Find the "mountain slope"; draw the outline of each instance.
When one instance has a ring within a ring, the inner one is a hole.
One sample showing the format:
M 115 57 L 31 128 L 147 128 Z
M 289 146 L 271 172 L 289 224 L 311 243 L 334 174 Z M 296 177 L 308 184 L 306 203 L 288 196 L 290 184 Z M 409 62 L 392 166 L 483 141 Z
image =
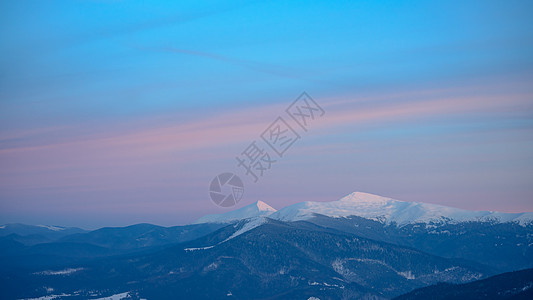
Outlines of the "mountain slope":
M 438 225 L 425 223 L 407 224 L 401 227 L 355 216 L 339 218 L 317 215 L 305 221 L 311 223 L 368 238 L 414 248 L 435 255 L 450 258 L 458 258 L 475 261 L 492 267 L 504 272 L 533 267 L 533 225 L 524 226 L 513 222 L 502 223 L 488 222 L 475 222 L 443 223 Z
M 442 283 L 435 285 L 418 289 L 404 295 L 395 298 L 395 300 L 420 300 L 433 299 L 437 300 L 442 299 L 476 300 L 489 299 L 533 299 L 533 269 L 527 269 L 527 270 L 505 273 L 481 280 L 459 285 Z
M 3 291 L 5 299 L 42 296 L 43 287 L 53 288 L 56 294 L 75 294 L 91 293 L 101 296 L 129 292 L 150 299 L 169 299 L 173 298 L 196 299 L 288 299 L 306 299 L 313 297 L 324 299 L 384 299 L 402 294 L 416 288 L 439 282 L 463 283 L 491 274 L 490 270 L 478 265 L 437 257 L 412 249 L 362 238 L 349 234 L 321 227 L 307 222 L 289 223 L 272 220 L 267 218 L 266 222 L 232 239 L 227 239 L 240 228 L 230 225 L 200 239 L 151 253 L 107 258 L 93 263 L 69 265 L 61 268 L 36 271 L 19 278 L 17 284 L 6 284 L 9 288 Z M 78 270 L 67 276 L 51 276 L 63 270 Z

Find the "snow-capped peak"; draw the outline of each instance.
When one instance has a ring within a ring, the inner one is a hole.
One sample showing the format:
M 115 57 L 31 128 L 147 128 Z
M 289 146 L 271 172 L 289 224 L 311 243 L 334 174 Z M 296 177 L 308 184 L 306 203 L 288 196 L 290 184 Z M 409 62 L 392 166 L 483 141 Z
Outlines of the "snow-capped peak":
M 269 205 L 266 203 L 262 201 L 258 201 L 251 205 L 253 205 L 255 204 L 260 211 L 265 211 L 276 212 L 277 210 L 273 208 Z
M 286 221 L 294 221 L 310 219 L 317 214 L 333 217 L 338 217 L 357 216 L 369 219 L 381 221 L 387 223 L 394 223 L 401 225 L 416 223 L 441 222 L 443 221 L 452 222 L 479 221 L 518 222 L 523 225 L 533 221 L 533 213 L 507 213 L 487 211 L 472 211 L 438 205 L 425 203 L 400 201 L 389 198 L 371 194 L 359 192 L 355 192 L 346 196 L 339 200 L 330 202 L 304 202 L 295 204 L 284 208 L 269 216 L 271 218 Z
M 218 214 L 207 215 L 196 220 L 193 224 L 206 223 L 229 223 L 240 220 L 245 219 L 253 218 L 261 216 L 268 216 L 277 211 L 276 210 L 264 202 L 260 201 L 255 202 L 255 203 L 248 205 L 236 210 L 232 211 L 226 213 Z

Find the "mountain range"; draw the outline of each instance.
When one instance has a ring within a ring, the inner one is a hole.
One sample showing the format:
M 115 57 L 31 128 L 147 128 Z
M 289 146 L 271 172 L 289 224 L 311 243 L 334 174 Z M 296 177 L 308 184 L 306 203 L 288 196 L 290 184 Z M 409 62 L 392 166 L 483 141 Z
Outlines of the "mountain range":
M 92 231 L 70 228 L 6 224 L 0 227 L 0 280 L 4 288 L 0 292 L 1 299 L 46 299 L 95 299 L 112 296 L 118 299 L 336 299 L 388 299 L 396 297 L 413 297 L 419 289 L 441 288 L 444 282 L 452 291 L 499 274 L 533 267 L 533 213 L 507 213 L 484 211 L 470 211 L 430 204 L 399 201 L 384 197 L 358 192 L 332 202 L 302 202 L 277 210 L 261 201 L 221 214 L 203 216 L 191 225 L 168 227 L 145 224 L 114 228 L 104 228 Z M 530 272 L 515 276 L 529 278 Z
M 208 215 L 199 219 L 193 223 L 225 223 L 237 220 L 262 216 L 267 216 L 273 219 L 290 222 L 311 219 L 317 215 L 337 218 L 354 216 L 377 221 L 387 224 L 393 224 L 400 226 L 417 223 L 434 224 L 470 222 L 489 222 L 506 223 L 511 222 L 526 225 L 533 222 L 533 212 L 519 213 L 507 213 L 491 211 L 472 211 L 432 204 L 400 201 L 385 197 L 361 192 L 355 192 L 337 201 L 327 202 L 303 202 L 288 206 L 278 211 L 262 201 L 258 201 L 253 204 L 240 209 L 217 215 Z

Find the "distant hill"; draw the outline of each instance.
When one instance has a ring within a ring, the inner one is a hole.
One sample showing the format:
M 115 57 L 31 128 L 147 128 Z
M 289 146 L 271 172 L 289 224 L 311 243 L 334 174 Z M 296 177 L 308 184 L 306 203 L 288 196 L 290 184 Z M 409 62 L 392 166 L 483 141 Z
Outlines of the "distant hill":
M 19 242 L 26 245 L 32 245 L 40 243 L 55 241 L 65 236 L 78 233 L 84 233 L 88 231 L 74 227 L 67 227 L 44 225 L 30 225 L 15 223 L 0 225 L 0 237 L 4 237 L 4 239 L 8 239 Z

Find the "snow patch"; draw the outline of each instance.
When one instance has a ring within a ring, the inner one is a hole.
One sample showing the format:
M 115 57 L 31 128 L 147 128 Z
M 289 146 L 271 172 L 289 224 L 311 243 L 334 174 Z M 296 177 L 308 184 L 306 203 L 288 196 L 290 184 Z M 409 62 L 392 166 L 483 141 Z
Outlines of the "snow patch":
M 128 291 L 123 293 L 117 294 L 101 298 L 96 298 L 91 300 L 119 300 L 128 298 L 130 296 Z
M 44 225 L 37 225 L 35 226 L 40 227 L 48 229 L 54 231 L 60 231 L 65 230 L 65 228 L 56 226 Z
M 343 289 L 344 287 L 345 286 L 341 286 L 336 284 L 329 284 L 325 282 L 319 283 L 320 282 L 316 282 L 312 281 L 314 282 L 308 282 L 309 285 L 314 286 L 320 286 L 333 287 L 337 287 Z
M 403 272 L 399 272 L 396 274 L 398 274 L 409 280 L 413 280 L 416 279 L 414 275 L 413 275 L 411 271 L 407 271 Z
M 50 270 L 33 273 L 36 275 L 69 275 L 76 272 L 83 270 L 85 268 L 69 268 L 65 269 L 57 271 L 52 271 Z
M 72 296 L 69 294 L 62 294 L 58 295 L 49 295 L 36 298 L 30 298 L 18 299 L 21 300 L 52 300 L 58 298 Z
M 215 270 L 217 269 L 219 265 L 216 263 L 214 262 L 208 265 L 209 266 L 204 267 L 204 271 L 206 272 Z
M 215 246 L 206 246 L 208 247 L 192 248 L 186 248 L 183 250 L 187 251 L 190 251 L 205 250 L 213 248 Z

